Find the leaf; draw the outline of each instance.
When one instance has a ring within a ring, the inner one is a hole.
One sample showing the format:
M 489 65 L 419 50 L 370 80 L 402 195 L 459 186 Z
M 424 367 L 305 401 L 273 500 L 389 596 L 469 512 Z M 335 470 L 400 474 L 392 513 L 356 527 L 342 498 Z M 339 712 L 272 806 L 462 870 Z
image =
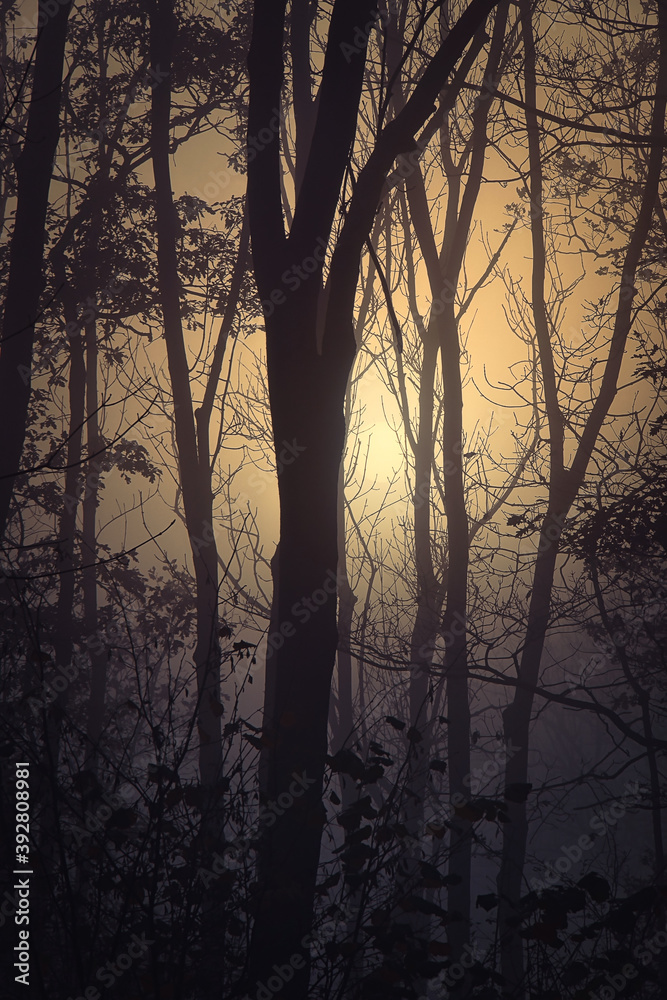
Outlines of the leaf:
M 568 965 L 562 974 L 562 980 L 565 985 L 571 987 L 576 985 L 589 975 L 589 971 L 588 966 L 582 962 L 575 961 Z
M 366 784 L 373 784 L 384 775 L 384 767 L 377 763 L 365 768 L 361 781 Z
M 422 742 L 423 736 L 419 729 L 415 727 L 410 727 L 407 732 L 406 736 L 409 741 L 414 744 Z
M 338 884 L 340 880 L 340 873 L 335 873 L 328 877 L 320 884 L 316 887 L 315 894 L 319 896 L 324 895 L 329 889 Z
M 366 770 L 364 764 L 360 758 L 351 751 L 347 749 L 339 750 L 334 756 L 327 756 L 326 760 L 334 773 L 340 773 L 347 774 L 355 780 L 363 780 Z
M 436 904 L 416 895 L 411 895 L 404 898 L 400 903 L 401 908 L 407 912 L 419 912 L 428 915 L 438 916 L 442 918 L 447 918 L 448 914 L 446 910 Z
M 183 790 L 179 785 L 169 790 L 165 797 L 165 805 L 167 809 L 171 808 L 183 799 Z
M 554 924 L 545 922 L 538 922 L 526 930 L 521 932 L 521 936 L 529 940 L 536 940 L 556 948 L 562 947 L 564 942 L 557 936 L 557 929 Z
M 606 902 L 610 897 L 611 893 L 609 884 L 603 877 L 596 873 L 589 873 L 577 882 L 577 886 L 586 891 L 595 902 Z
M 133 808 L 121 808 L 114 811 L 109 821 L 109 827 L 113 827 L 119 829 L 127 829 L 131 827 L 136 823 L 138 816 L 136 812 Z
M 392 727 L 400 731 L 404 730 L 406 723 L 392 716 L 385 717 L 385 721 L 389 723 Z
M 176 779 L 176 773 L 164 765 L 149 764 L 147 777 L 148 783 L 160 784 L 163 780 L 170 781 Z
M 184 788 L 184 798 L 187 805 L 200 811 L 201 811 L 203 799 L 204 798 L 201 786 L 195 785 L 186 785 Z
M 520 804 L 526 802 L 529 794 L 533 787 L 531 783 L 514 783 L 509 785 L 505 789 L 504 796 L 507 801 Z
M 471 822 L 475 822 L 483 818 L 485 814 L 485 804 L 481 801 L 471 801 L 455 807 L 455 814 L 461 818 Z
M 476 906 L 481 908 L 488 912 L 497 906 L 499 901 L 498 896 L 494 893 L 488 893 L 490 894 L 477 895 Z
M 370 860 L 377 855 L 377 848 L 373 848 L 363 843 L 359 843 L 339 849 L 335 853 L 340 853 L 341 858 L 347 870 L 357 872 L 361 870 L 367 860 Z
M 437 759 L 432 759 L 429 765 L 430 769 L 440 773 L 445 773 L 447 769 L 447 762 Z
M 214 696 L 213 694 L 209 694 L 209 705 L 213 715 L 219 718 L 224 714 L 225 709 L 220 703 Z
M 377 816 L 377 812 L 372 805 L 370 795 L 360 799 L 345 810 L 338 817 L 337 822 L 347 830 L 352 830 L 357 828 L 360 824 L 362 818 L 371 819 Z
M 451 876 L 443 875 L 435 865 L 420 860 L 419 866 L 422 877 L 422 885 L 426 888 L 441 888 L 447 885 Z
M 520 514 L 514 514 L 509 516 L 507 520 L 508 526 L 515 526 L 522 523 L 526 517 L 526 513 Z

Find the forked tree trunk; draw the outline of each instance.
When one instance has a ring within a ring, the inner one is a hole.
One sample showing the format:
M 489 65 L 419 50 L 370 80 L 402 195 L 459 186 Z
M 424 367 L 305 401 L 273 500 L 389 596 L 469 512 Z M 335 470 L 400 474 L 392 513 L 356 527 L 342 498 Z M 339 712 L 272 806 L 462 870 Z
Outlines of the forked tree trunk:
M 410 148 L 450 70 L 494 3 L 473 0 L 423 75 L 403 113 L 385 129 L 361 174 L 331 263 L 327 293 L 321 296 L 321 263 L 294 293 L 283 294 L 282 273 L 314 256 L 319 240 L 328 241 L 355 131 L 364 67 L 365 45 L 346 60 L 343 46 L 354 41 L 355 31 L 371 21 L 371 4 L 337 0 L 332 12 L 316 123 L 289 238 L 285 238 L 282 212 L 279 145 L 275 134 L 248 165 L 248 195 L 255 275 L 265 310 L 270 401 L 277 460 L 286 443 L 295 442 L 303 450 L 292 464 L 278 464 L 281 526 L 278 566 L 278 615 L 286 641 L 276 653 L 275 688 L 271 704 L 265 703 L 263 763 L 270 797 L 291 803 L 273 825 L 264 829 L 259 856 L 259 879 L 247 975 L 249 990 L 265 983 L 298 952 L 305 963 L 282 989 L 285 1000 L 302 1000 L 307 996 L 310 965 L 306 936 L 310 930 L 324 812 L 322 796 L 331 679 L 337 646 L 335 579 L 337 560 L 337 492 L 344 441 L 343 401 L 356 347 L 353 331 L 354 302 L 361 252 L 372 226 L 385 178 L 396 156 Z M 249 62 L 250 82 L 249 136 L 265 131 L 281 100 L 285 2 L 256 0 Z M 279 302 L 269 309 L 272 292 Z

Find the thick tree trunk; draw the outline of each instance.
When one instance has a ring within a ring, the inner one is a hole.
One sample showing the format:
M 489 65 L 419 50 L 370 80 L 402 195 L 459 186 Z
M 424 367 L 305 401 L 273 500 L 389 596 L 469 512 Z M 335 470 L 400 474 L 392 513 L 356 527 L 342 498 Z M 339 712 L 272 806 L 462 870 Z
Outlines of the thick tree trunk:
M 4 538 L 15 477 L 20 470 L 29 404 L 34 333 L 44 284 L 43 269 L 46 217 L 53 163 L 59 139 L 60 99 L 67 26 L 71 2 L 61 3 L 53 14 L 50 0 L 38 0 L 39 19 L 44 25 L 37 33 L 34 76 L 25 142 L 16 163 L 17 183 L 17 207 L 10 253 L 9 273 L 2 328 L 2 346 L 0 350 L 0 425 L 3 429 L 3 445 L 0 451 L 0 539 Z
M 281 533 L 278 561 L 278 622 L 286 641 L 272 656 L 276 666 L 272 703 L 266 703 L 263 733 L 267 799 L 288 806 L 274 826 L 266 830 L 259 865 L 259 890 L 250 958 L 253 982 L 267 982 L 274 964 L 283 965 L 298 951 L 304 956 L 304 967 L 284 989 L 285 997 L 306 996 L 309 952 L 302 942 L 310 927 L 322 827 L 325 816 L 321 793 L 327 745 L 329 695 L 337 642 L 336 614 L 337 530 L 337 483 L 344 441 L 343 402 L 347 371 L 334 380 L 332 367 L 315 350 L 316 312 L 311 308 L 311 351 L 296 364 L 290 363 L 289 352 L 269 350 L 270 391 L 277 456 L 288 441 L 300 450 L 294 462 L 279 469 Z M 280 332 L 274 331 L 284 347 L 291 334 L 286 324 Z
M 282 966 L 298 953 L 305 962 L 283 989 L 285 1000 L 302 1000 L 307 995 L 310 965 L 306 936 L 310 930 L 324 812 L 322 786 L 326 751 L 330 687 L 337 642 L 335 580 L 337 561 L 337 485 L 344 444 L 343 400 L 354 356 L 353 311 L 361 252 L 370 231 L 387 173 L 397 155 L 409 149 L 447 76 L 473 34 L 494 3 L 473 0 L 426 71 L 400 117 L 386 127 L 361 176 L 330 266 L 327 294 L 321 296 L 321 263 L 295 292 L 283 293 L 282 274 L 314 257 L 320 241 L 328 241 L 355 131 L 363 74 L 366 43 L 345 59 L 344 48 L 371 19 L 371 4 L 336 0 L 332 13 L 317 117 L 289 238 L 285 237 L 282 211 L 279 143 L 274 136 L 248 165 L 248 195 L 255 275 L 265 310 L 270 399 L 279 481 L 281 528 L 278 567 L 278 614 L 285 641 L 276 654 L 275 697 L 265 706 L 263 765 L 270 797 L 291 803 L 273 825 L 264 828 L 258 864 L 259 880 L 247 978 L 250 991 L 276 974 L 273 965 Z M 249 62 L 250 82 L 249 137 L 266 129 L 281 100 L 285 2 L 256 0 Z M 302 449 L 291 465 L 279 461 L 287 443 Z

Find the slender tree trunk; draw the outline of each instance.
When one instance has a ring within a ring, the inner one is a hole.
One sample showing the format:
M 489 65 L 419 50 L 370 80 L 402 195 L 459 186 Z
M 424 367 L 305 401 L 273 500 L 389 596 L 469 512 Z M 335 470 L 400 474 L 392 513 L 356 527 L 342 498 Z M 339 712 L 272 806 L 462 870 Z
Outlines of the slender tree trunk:
M 467 653 L 467 582 L 469 551 L 469 529 L 463 480 L 462 454 L 463 448 L 463 399 L 459 333 L 452 304 L 445 309 L 440 343 L 442 362 L 444 398 L 443 447 L 445 509 L 447 520 L 448 558 L 447 597 L 442 626 L 445 643 L 445 668 L 447 692 L 448 742 L 447 756 L 450 800 L 470 792 L 466 780 L 470 773 L 470 722 Z M 448 935 L 453 960 L 458 961 L 469 938 L 472 828 L 470 821 L 459 816 L 455 809 L 451 820 L 449 874 L 454 877 L 448 893 L 450 921 Z
M 218 562 L 213 527 L 211 476 L 209 454 L 198 454 L 197 434 L 182 326 L 177 251 L 179 224 L 173 200 L 169 164 L 172 50 L 176 27 L 172 0 L 154 0 L 151 9 L 151 56 L 153 68 L 169 75 L 153 87 L 151 119 L 151 148 L 155 187 L 157 227 L 158 284 L 163 314 L 164 333 L 173 399 L 176 443 L 186 522 L 192 553 L 196 591 L 196 646 L 194 655 L 198 687 L 198 719 L 200 776 L 202 784 L 211 791 L 206 814 L 216 812 L 214 790 L 222 775 L 221 715 L 219 694 L 220 676 L 220 655 L 217 631 L 218 587 Z
M 98 640 L 97 559 L 97 509 L 99 501 L 99 459 L 95 459 L 101 448 L 101 441 L 99 425 L 97 376 L 98 372 L 97 328 L 94 321 L 86 327 L 86 416 L 88 461 L 87 466 L 86 489 L 83 501 L 82 545 L 84 567 L 82 571 L 84 626 L 84 641 L 94 638 L 88 644 L 90 648 L 90 690 L 87 721 L 88 765 L 95 771 L 97 764 L 100 738 L 103 727 L 107 672 L 107 652 Z
M 431 668 L 437 635 L 440 629 L 442 606 L 446 588 L 437 578 L 433 566 L 431 528 L 431 491 L 433 456 L 433 396 L 438 353 L 438 344 L 434 321 L 422 335 L 423 355 L 419 386 L 418 424 L 414 450 L 415 470 L 413 505 L 413 520 L 417 598 L 417 609 L 410 644 L 410 671 L 409 694 L 410 734 L 407 746 L 407 760 L 405 790 L 405 825 L 409 834 L 401 861 L 401 891 L 408 895 L 414 895 L 422 877 L 420 863 L 423 859 L 419 842 L 423 833 L 431 754 L 433 683 Z M 425 953 L 430 920 L 423 912 L 409 915 L 409 921 L 415 941 L 420 943 Z M 399 364 L 399 378 L 403 370 Z M 409 413 L 403 417 L 409 420 Z
M 564 522 L 583 482 L 595 443 L 616 395 L 619 374 L 632 321 L 632 300 L 636 293 L 635 282 L 642 252 L 647 239 L 658 194 L 664 147 L 658 142 L 651 147 L 638 217 L 624 257 L 617 311 L 608 355 L 598 393 L 580 437 L 571 466 L 563 468 L 563 420 L 559 406 L 553 356 L 551 348 L 544 293 L 546 262 L 542 205 L 542 173 L 536 105 L 536 60 L 530 0 L 522 0 L 521 17 L 525 51 L 526 116 L 530 163 L 531 228 L 533 247 L 532 303 L 550 435 L 550 476 L 548 509 L 541 526 L 523 648 L 514 698 L 503 713 L 505 743 L 514 749 L 506 764 L 506 786 L 527 782 L 530 723 L 535 689 L 538 683 L 540 664 L 549 618 L 555 566 Z M 501 867 L 498 879 L 498 918 L 502 971 L 506 991 L 516 1000 L 522 1000 L 526 992 L 523 943 L 515 918 L 521 894 L 528 830 L 526 803 L 508 802 L 508 822 L 504 824 Z M 664 136 L 667 98 L 667 2 L 660 0 L 658 7 L 659 67 L 650 135 Z
M 54 658 L 58 677 L 67 677 L 70 671 L 74 644 L 75 540 L 81 471 L 82 431 L 84 418 L 85 370 L 83 347 L 80 335 L 70 339 L 70 366 L 68 387 L 69 407 L 69 420 L 63 502 L 58 532 L 57 564 L 58 596 L 55 611 L 56 616 L 53 637 Z M 70 688 L 68 684 L 43 711 L 44 741 L 40 764 L 38 799 L 43 803 L 39 823 L 39 844 L 40 866 L 36 884 L 35 920 L 38 932 L 43 936 L 48 933 L 46 915 L 52 908 L 58 868 L 59 834 L 60 827 L 59 810 L 60 803 L 59 766 L 61 747 L 61 729 L 69 698 Z M 66 321 L 73 318 L 74 312 L 65 315 Z M 39 689 L 44 684 L 44 677 L 39 677 Z
M 70 669 L 74 645 L 75 545 L 76 523 L 79 506 L 79 486 L 81 475 L 82 433 L 84 421 L 85 369 L 83 346 L 80 335 L 70 339 L 69 406 L 70 413 L 63 502 L 58 535 L 58 559 L 57 566 L 59 587 L 53 641 L 55 665 L 61 674 Z M 61 725 L 68 701 L 69 687 L 65 687 L 45 711 L 46 722 L 44 768 L 51 785 L 51 792 L 48 796 L 41 850 L 47 858 L 51 856 L 51 848 L 56 827 L 55 817 L 57 808 L 56 798 L 58 794 L 58 767 Z
M 4 538 L 15 477 L 20 469 L 29 404 L 34 333 L 44 284 L 43 267 L 46 217 L 53 163 L 59 139 L 61 86 L 68 19 L 72 2 L 63 2 L 53 14 L 50 0 L 38 0 L 39 19 L 45 23 L 37 35 L 34 76 L 25 142 L 15 164 L 17 179 L 17 207 L 10 253 L 9 273 L 2 328 L 2 346 L 0 350 L 0 425 L 3 429 L 3 446 L 0 450 L 0 539 Z
M 354 730 L 353 693 L 353 675 L 351 645 L 352 622 L 356 597 L 350 585 L 347 570 L 345 521 L 344 468 L 341 462 L 338 489 L 338 596 L 339 600 L 338 615 L 337 690 L 336 709 L 333 713 L 332 746 L 332 754 L 341 749 L 351 737 Z M 342 791 L 344 809 L 346 792 L 349 782 L 344 782 Z
M 439 631 L 444 636 L 448 726 L 448 770 L 450 799 L 468 798 L 470 789 L 465 783 L 470 771 L 470 723 L 466 645 L 467 581 L 469 554 L 469 530 L 462 467 L 463 435 L 463 407 L 461 357 L 458 325 L 455 312 L 454 289 L 458 286 L 473 215 L 480 188 L 486 152 L 488 120 L 503 53 L 509 4 L 504 0 L 498 5 L 485 72 L 487 90 L 484 101 L 477 101 L 474 112 L 471 160 L 463 197 L 459 206 L 464 163 L 455 164 L 452 156 L 448 122 L 455 95 L 449 94 L 442 104 L 443 120 L 440 145 L 449 188 L 442 248 L 437 252 L 422 175 L 418 168 L 406 185 L 412 220 L 426 265 L 433 300 L 443 303 L 440 315 L 432 313 L 427 336 L 437 338 L 442 361 L 444 404 L 443 443 L 443 475 L 448 544 L 448 561 L 445 610 Z M 447 932 L 453 961 L 458 961 L 469 939 L 472 825 L 453 810 L 450 843 L 448 903 L 451 919 Z M 426 674 L 420 669 L 410 685 L 414 713 L 427 700 Z M 415 810 L 424 797 L 428 775 L 428 762 L 421 765 L 420 790 L 413 800 Z M 430 545 L 428 519 L 422 543 L 422 563 Z M 472 59 L 483 43 L 480 35 L 465 58 Z M 429 591 L 434 594 L 432 581 L 427 581 Z M 430 466 L 421 475 L 430 477 Z M 441 607 L 444 594 L 437 597 Z M 413 749 L 418 755 L 421 743 Z
M 641 712 L 643 734 L 646 740 L 646 753 L 651 793 L 651 817 L 655 857 L 654 867 L 656 880 L 662 877 L 664 872 L 665 860 L 662 820 L 662 799 L 660 781 L 660 773 L 654 738 L 651 710 L 651 695 L 638 680 L 632 669 L 626 648 L 613 640 L 615 630 L 606 607 L 599 579 L 597 558 L 594 554 L 591 561 L 591 574 L 596 602 L 602 623 L 610 639 L 614 642 L 615 652 L 620 662 L 626 680 L 635 693 Z

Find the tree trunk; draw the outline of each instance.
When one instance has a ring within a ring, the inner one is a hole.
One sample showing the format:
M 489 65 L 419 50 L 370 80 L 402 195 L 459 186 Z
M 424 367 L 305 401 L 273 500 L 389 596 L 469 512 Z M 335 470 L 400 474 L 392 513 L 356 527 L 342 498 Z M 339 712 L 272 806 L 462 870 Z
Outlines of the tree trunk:
M 265 707 L 263 760 L 270 798 L 292 802 L 274 824 L 264 827 L 258 862 L 259 880 L 247 975 L 249 990 L 275 975 L 274 969 L 300 953 L 305 964 L 283 988 L 285 1000 L 301 1000 L 307 995 L 310 963 L 306 937 L 310 929 L 323 821 L 322 785 L 326 752 L 330 687 L 337 644 L 335 578 L 338 554 L 337 531 L 338 480 L 345 433 L 343 402 L 355 351 L 353 324 L 354 302 L 361 252 L 372 226 L 386 176 L 396 156 L 409 148 L 451 69 L 494 3 L 473 0 L 423 75 L 401 115 L 386 127 L 362 172 L 332 260 L 326 295 L 320 295 L 322 264 L 287 297 L 282 290 L 282 274 L 310 259 L 331 231 L 355 130 L 364 70 L 365 44 L 345 60 L 343 47 L 371 17 L 371 5 L 338 0 L 333 8 L 315 126 L 289 238 L 284 237 L 279 144 L 275 134 L 248 164 L 248 196 L 255 276 L 265 310 L 270 401 L 277 463 L 281 522 L 278 567 L 278 615 L 285 642 L 276 652 L 275 695 Z M 284 2 L 256 0 L 249 61 L 250 85 L 249 138 L 266 128 L 279 107 L 283 73 Z M 290 465 L 279 458 L 287 444 L 300 450 Z
M 86 327 L 86 416 L 88 461 L 87 466 L 86 489 L 83 502 L 82 548 L 84 567 L 82 571 L 84 626 L 84 640 L 90 648 L 90 688 L 87 723 L 87 742 L 88 766 L 96 770 L 100 738 L 103 728 L 107 670 L 107 652 L 98 640 L 97 561 L 97 531 L 96 518 L 99 494 L 99 464 L 94 457 L 102 449 L 99 425 L 97 377 L 98 370 L 97 327 L 95 321 Z
M 445 646 L 445 668 L 447 692 L 448 742 L 447 756 L 450 800 L 470 791 L 465 781 L 470 772 L 470 717 L 468 687 L 467 642 L 467 582 L 469 551 L 468 533 L 469 529 L 464 490 L 462 461 L 463 441 L 463 402 L 459 333 L 452 302 L 445 310 L 440 341 L 445 401 L 443 435 L 443 474 L 448 546 L 447 600 L 442 624 Z M 455 878 L 448 890 L 449 912 L 448 937 L 453 961 L 458 961 L 469 938 L 472 828 L 470 821 L 462 818 L 454 810 L 451 820 L 449 874 Z
M 83 346 L 80 335 L 70 339 L 69 408 L 70 413 L 63 501 L 58 536 L 58 558 L 57 567 L 59 587 L 53 641 L 55 664 L 60 674 L 70 670 L 74 643 L 75 545 L 77 512 L 79 507 L 79 486 L 81 474 L 82 434 L 84 421 L 85 369 Z M 46 809 L 41 849 L 45 859 L 50 858 L 56 827 L 58 784 L 58 767 L 61 724 L 69 698 L 68 685 L 46 710 L 45 749 L 43 765 L 46 779 L 51 785 L 50 794 L 45 798 Z
M 515 696 L 503 713 L 505 742 L 518 750 L 506 761 L 506 786 L 527 781 L 530 722 L 549 616 L 554 573 L 564 521 L 580 489 L 600 430 L 616 395 L 619 374 L 632 321 L 632 301 L 636 291 L 634 284 L 658 195 L 663 153 L 663 143 L 655 143 L 650 150 L 639 214 L 624 257 L 617 311 L 608 355 L 599 391 L 580 436 L 570 469 L 563 466 L 563 426 L 548 327 L 544 291 L 546 269 L 542 201 L 542 173 L 536 105 L 536 61 L 530 0 L 522 0 L 521 15 L 525 52 L 526 117 L 530 163 L 531 227 L 533 246 L 532 300 L 550 435 L 550 476 L 548 509 L 541 526 L 523 650 L 520 659 Z M 501 867 L 498 879 L 498 919 L 502 973 L 507 993 L 517 1000 L 523 1000 L 526 989 L 524 969 L 523 941 L 515 919 L 521 894 L 528 830 L 526 803 L 509 803 L 507 811 L 509 821 L 504 824 Z M 658 5 L 659 67 L 651 131 L 652 136 L 664 136 L 667 95 L 667 3 L 663 0 Z
M 0 353 L 0 425 L 3 429 L 4 440 L 0 455 L 0 537 L 4 539 L 14 482 L 20 468 L 26 429 L 30 391 L 34 335 L 44 283 L 43 268 L 46 217 L 53 163 L 59 140 L 61 87 L 68 18 L 72 2 L 61 3 L 53 15 L 50 0 L 38 0 L 39 19 L 44 25 L 37 34 L 34 77 L 24 146 L 16 161 L 17 187 L 17 208 L 11 244 L 8 280 L 2 328 L 2 347 Z
M 198 453 L 197 435 L 182 326 L 177 251 L 179 225 L 172 194 L 169 162 L 172 50 L 176 27 L 172 0 L 154 0 L 151 10 L 151 59 L 155 71 L 170 74 L 153 88 L 151 119 L 151 148 L 156 198 L 158 283 L 163 315 L 164 333 L 173 399 L 176 443 L 186 522 L 192 553 L 196 592 L 196 644 L 194 656 L 198 688 L 198 719 L 200 780 L 210 793 L 203 819 L 204 827 L 217 830 L 220 824 L 212 819 L 216 809 L 215 789 L 222 776 L 221 716 L 219 692 L 220 678 L 220 654 L 217 631 L 218 587 L 218 562 L 213 527 L 210 455 Z

